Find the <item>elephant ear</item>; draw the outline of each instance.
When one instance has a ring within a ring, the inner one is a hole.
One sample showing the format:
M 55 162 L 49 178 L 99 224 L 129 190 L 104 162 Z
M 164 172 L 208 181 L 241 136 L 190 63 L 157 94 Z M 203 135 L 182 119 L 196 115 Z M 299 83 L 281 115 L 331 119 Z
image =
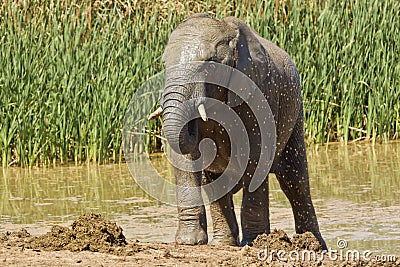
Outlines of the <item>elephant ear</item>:
M 235 68 L 243 73 L 247 76 L 260 88 L 264 81 L 268 75 L 268 71 L 269 56 L 260 42 L 257 37 L 257 33 L 248 26 L 242 21 L 234 17 L 226 17 L 224 20 L 229 26 L 238 30 L 239 34 L 236 41 L 235 53 L 236 61 Z M 244 101 L 232 92 L 229 90 L 228 97 L 228 103 L 232 108 L 239 105 Z M 243 88 L 247 90 L 246 95 L 248 96 L 246 100 L 251 96 L 253 88 Z

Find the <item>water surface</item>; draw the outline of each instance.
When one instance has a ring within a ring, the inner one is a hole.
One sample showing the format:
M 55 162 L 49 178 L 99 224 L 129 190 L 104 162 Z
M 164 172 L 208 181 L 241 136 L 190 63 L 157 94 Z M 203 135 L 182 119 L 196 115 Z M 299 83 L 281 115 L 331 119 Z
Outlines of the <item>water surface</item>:
M 0 232 L 17 230 L 24 226 L 31 234 L 44 234 L 55 224 L 68 225 L 81 214 L 91 211 L 102 214 L 122 225 L 126 237 L 146 241 L 173 242 L 177 220 L 175 207 L 162 204 L 148 196 L 135 184 L 125 164 L 96 166 L 91 165 L 33 169 L 9 168 L 0 170 Z M 346 146 L 336 145 L 308 148 L 309 169 L 312 194 L 322 233 L 330 248 L 336 249 L 337 239 L 346 239 L 349 249 L 370 250 L 376 253 L 400 254 L 400 143 L 390 143 L 385 145 L 351 144 Z M 289 203 L 281 191 L 275 177 L 271 174 L 270 193 L 271 228 L 282 228 L 290 234 L 294 234 L 294 222 Z M 165 176 L 172 176 L 172 170 L 164 159 L 156 159 L 153 165 Z M 239 216 L 240 192 L 235 197 Z

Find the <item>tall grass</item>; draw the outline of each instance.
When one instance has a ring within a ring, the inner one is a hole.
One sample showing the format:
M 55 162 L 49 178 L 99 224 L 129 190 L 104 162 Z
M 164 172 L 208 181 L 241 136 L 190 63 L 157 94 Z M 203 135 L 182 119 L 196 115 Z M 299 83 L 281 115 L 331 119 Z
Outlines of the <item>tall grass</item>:
M 194 12 L 207 12 L 217 17 L 236 16 L 245 21 L 266 38 L 271 40 L 289 52 L 296 63 L 301 75 L 305 107 L 305 121 L 306 138 L 310 142 L 346 141 L 364 139 L 383 141 L 399 138 L 400 128 L 400 92 L 399 88 L 400 66 L 400 17 L 399 4 L 397 0 L 321 1 L 312 0 L 240 1 L 189 1 L 182 3 L 175 1 L 141 1 L 125 0 L 117 1 L 38 0 L 34 1 L 4 1 L 0 9 L 0 149 L 2 165 L 15 164 L 26 166 L 72 162 L 116 162 L 122 160 L 121 136 L 123 116 L 132 95 L 146 79 L 161 70 L 161 55 L 170 34 L 178 22 Z

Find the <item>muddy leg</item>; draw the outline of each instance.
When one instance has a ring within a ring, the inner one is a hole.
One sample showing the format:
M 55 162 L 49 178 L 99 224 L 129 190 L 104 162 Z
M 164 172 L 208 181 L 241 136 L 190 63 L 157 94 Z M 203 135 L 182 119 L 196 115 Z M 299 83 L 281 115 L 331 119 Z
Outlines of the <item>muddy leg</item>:
M 268 187 L 268 177 L 256 191 L 252 192 L 248 192 L 249 177 L 244 179 L 243 193 L 243 197 L 241 211 L 241 226 L 242 230 L 243 238 L 240 244 L 242 246 L 247 244 L 251 244 L 254 239 L 260 234 L 266 233 L 269 234 L 270 232 L 269 210 Z
M 295 221 L 296 233 L 312 232 L 320 242 L 323 249 L 327 249 L 325 242 L 320 233 L 317 219 L 313 204 L 311 199 L 308 172 L 306 153 L 303 135 L 303 124 L 302 120 L 299 120 L 294 129 L 285 149 L 282 153 L 276 171 L 276 176 L 283 191 L 289 200 L 293 211 Z
M 235 213 L 234 210 L 234 206 L 232 198 L 232 193 L 230 192 L 218 200 L 211 203 L 210 206 L 210 210 L 213 223 L 213 239 L 210 244 L 213 244 L 238 245 L 238 239 L 239 231 Z M 218 178 L 219 174 L 212 173 L 205 170 L 205 174 L 207 183 L 212 182 L 213 180 Z
M 178 244 L 188 244 L 192 245 L 201 244 L 207 244 L 208 240 L 207 233 L 207 225 L 205 208 L 203 204 L 200 187 L 201 185 L 201 172 L 189 173 L 191 172 L 185 172 L 175 168 L 175 173 L 176 183 L 178 187 L 177 190 L 178 220 L 178 228 L 175 239 Z

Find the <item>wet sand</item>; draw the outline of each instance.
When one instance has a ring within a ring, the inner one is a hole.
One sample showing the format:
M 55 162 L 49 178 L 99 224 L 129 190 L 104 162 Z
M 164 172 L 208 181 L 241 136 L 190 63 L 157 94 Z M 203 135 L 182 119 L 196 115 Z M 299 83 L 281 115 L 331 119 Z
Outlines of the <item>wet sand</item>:
M 52 227 L 50 231 L 40 236 L 33 236 L 25 230 L 0 234 L 0 261 L 2 266 L 53 266 L 57 265 L 68 266 L 174 266 L 303 266 L 400 266 L 400 257 L 396 257 L 396 261 L 390 261 L 382 262 L 373 257 L 367 258 L 340 258 L 339 254 L 334 257 L 328 253 L 322 252 L 318 242 L 311 233 L 307 233 L 290 237 L 283 230 L 274 230 L 268 235 L 260 235 L 254 242 L 253 247 L 214 246 L 210 245 L 190 246 L 178 245 L 174 243 L 147 243 L 126 239 L 120 226 L 99 214 L 88 213 L 79 217 L 68 227 L 56 225 Z

